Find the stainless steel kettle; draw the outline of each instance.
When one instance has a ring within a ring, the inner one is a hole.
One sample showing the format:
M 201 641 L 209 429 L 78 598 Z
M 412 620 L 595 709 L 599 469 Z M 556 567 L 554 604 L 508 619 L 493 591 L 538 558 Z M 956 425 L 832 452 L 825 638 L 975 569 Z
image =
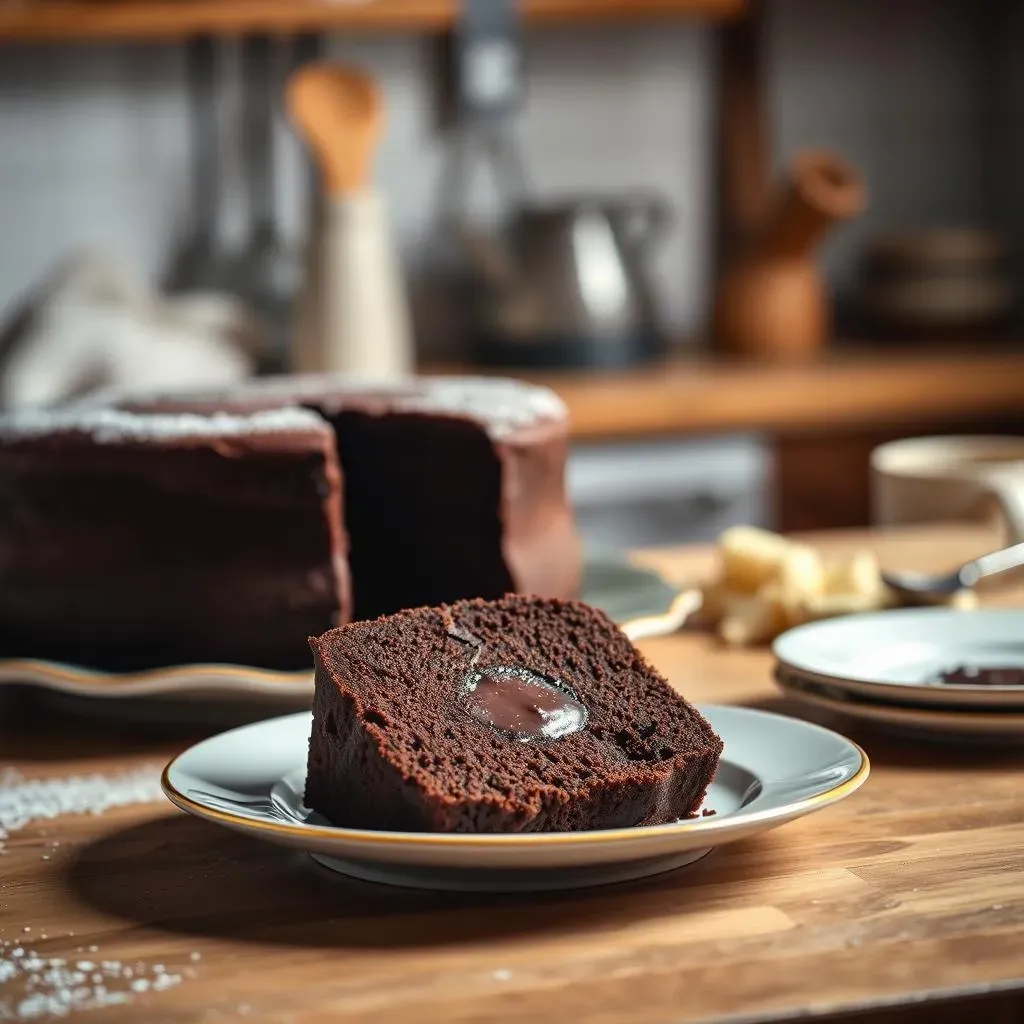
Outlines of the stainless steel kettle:
M 489 233 L 462 223 L 459 233 L 466 251 L 472 285 L 474 355 L 480 363 L 508 366 L 620 366 L 651 357 L 664 347 L 646 264 L 651 245 L 669 223 L 668 207 L 651 196 L 611 201 L 580 200 L 558 205 L 520 207 L 501 232 Z

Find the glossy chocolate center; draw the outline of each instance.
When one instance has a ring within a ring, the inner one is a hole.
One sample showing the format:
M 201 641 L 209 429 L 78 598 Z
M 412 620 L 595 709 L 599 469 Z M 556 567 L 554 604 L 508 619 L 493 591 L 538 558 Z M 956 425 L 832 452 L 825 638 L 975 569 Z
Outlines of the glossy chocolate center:
M 557 739 L 581 731 L 588 722 L 588 710 L 571 688 L 524 667 L 516 666 L 496 666 L 472 672 L 464 681 L 459 694 L 461 707 L 475 720 L 521 741 Z

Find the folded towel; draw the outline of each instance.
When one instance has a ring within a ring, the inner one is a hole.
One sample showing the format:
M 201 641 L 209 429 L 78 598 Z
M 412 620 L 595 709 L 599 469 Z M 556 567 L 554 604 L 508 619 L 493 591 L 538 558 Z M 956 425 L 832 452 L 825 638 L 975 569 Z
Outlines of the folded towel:
M 215 293 L 166 298 L 150 290 L 108 254 L 89 252 L 73 256 L 40 287 L 0 335 L 7 335 L 0 347 L 6 353 L 0 373 L 0 408 L 11 409 L 55 404 L 102 388 L 125 390 L 164 388 L 221 387 L 235 382 L 254 373 L 254 355 L 264 343 L 259 326 L 237 299 Z

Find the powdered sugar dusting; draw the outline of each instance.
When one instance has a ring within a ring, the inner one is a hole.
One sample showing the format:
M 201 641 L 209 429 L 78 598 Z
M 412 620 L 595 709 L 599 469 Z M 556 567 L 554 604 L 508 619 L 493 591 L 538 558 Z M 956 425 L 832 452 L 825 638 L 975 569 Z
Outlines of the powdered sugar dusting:
M 290 407 L 257 412 L 247 415 L 218 412 L 210 415 L 153 413 L 142 414 L 110 408 L 83 408 L 29 409 L 0 417 L 0 440 L 15 441 L 65 432 L 85 434 L 98 444 L 114 444 L 127 442 L 152 443 L 200 438 L 220 438 L 310 430 L 323 431 L 323 419 L 308 410 Z
M 422 395 L 399 400 L 397 407 L 416 408 L 425 406 L 431 409 L 470 416 L 485 422 L 494 438 L 501 438 L 516 430 L 540 421 L 565 421 L 568 417 L 567 407 L 554 391 L 544 387 L 504 378 L 439 377 L 430 379 L 429 385 Z
M 407 377 L 377 378 L 310 374 L 306 375 L 271 377 L 246 381 L 229 395 L 240 397 L 249 396 L 297 401 L 312 401 L 318 398 L 337 400 L 343 407 L 345 397 L 380 397 L 392 410 L 402 412 L 434 412 L 468 416 L 481 421 L 496 438 L 539 421 L 561 421 L 567 419 L 568 411 L 563 401 L 549 388 L 509 378 L 463 376 Z
M 141 993 L 164 991 L 179 984 L 183 976 L 160 965 L 149 966 L 139 963 L 127 965 L 117 960 L 106 960 L 96 963 L 41 956 L 35 950 L 13 942 L 0 940 L 0 1021 L 31 1021 L 66 1017 L 75 1011 L 101 1009 L 131 1002 Z
M 111 808 L 163 800 L 158 767 L 152 764 L 133 771 L 115 775 L 92 774 L 60 778 L 27 779 L 14 769 L 0 770 L 0 851 L 10 834 L 36 821 L 52 819 L 63 814 L 101 814 Z
M 219 403 L 229 407 L 250 401 L 281 402 L 283 410 L 305 403 L 344 408 L 349 398 L 354 405 L 378 400 L 384 408 L 398 412 L 437 413 L 468 417 L 479 421 L 494 439 L 500 439 L 519 429 L 541 422 L 565 422 L 568 418 L 567 407 L 554 391 L 546 387 L 508 378 L 463 376 L 406 376 L 381 378 L 318 374 L 304 374 L 249 379 L 230 389 L 215 391 L 191 391 L 102 392 L 88 397 L 75 407 L 82 410 L 133 403 L 190 402 L 215 408 Z
M 189 967 L 179 972 L 158 964 L 151 966 L 138 962 L 127 964 L 86 954 L 73 959 L 44 956 L 24 943 L 32 941 L 33 926 L 22 927 L 22 938 L 10 940 L 0 939 L 0 1021 L 28 1021 L 60 1019 L 80 1010 L 95 1010 L 132 1002 L 141 993 L 160 992 L 178 985 L 185 976 L 193 973 Z M 35 822 L 53 819 L 66 813 L 99 815 L 111 808 L 163 800 L 158 765 L 144 765 L 132 771 L 106 775 L 97 773 L 58 778 L 26 778 L 13 768 L 0 771 L 0 853 L 11 834 Z M 88 954 L 98 953 L 98 945 L 89 945 Z M 54 840 L 46 844 L 53 849 L 61 844 Z M 44 931 L 37 938 L 47 939 Z

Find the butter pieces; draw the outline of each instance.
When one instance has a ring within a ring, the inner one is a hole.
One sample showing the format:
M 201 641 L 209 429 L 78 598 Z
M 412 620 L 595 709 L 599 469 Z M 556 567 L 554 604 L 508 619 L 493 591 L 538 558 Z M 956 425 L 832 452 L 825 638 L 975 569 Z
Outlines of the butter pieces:
M 900 605 L 900 598 L 885 585 L 877 559 L 869 550 L 860 550 L 851 555 L 827 560 L 816 548 L 763 529 L 745 525 L 728 528 L 719 539 L 719 576 L 703 588 L 702 622 L 716 629 L 723 641 L 733 647 L 768 643 L 788 628 L 819 619 L 860 612 L 877 611 Z M 944 602 L 954 607 L 973 607 L 977 601 L 973 592 L 963 591 Z

